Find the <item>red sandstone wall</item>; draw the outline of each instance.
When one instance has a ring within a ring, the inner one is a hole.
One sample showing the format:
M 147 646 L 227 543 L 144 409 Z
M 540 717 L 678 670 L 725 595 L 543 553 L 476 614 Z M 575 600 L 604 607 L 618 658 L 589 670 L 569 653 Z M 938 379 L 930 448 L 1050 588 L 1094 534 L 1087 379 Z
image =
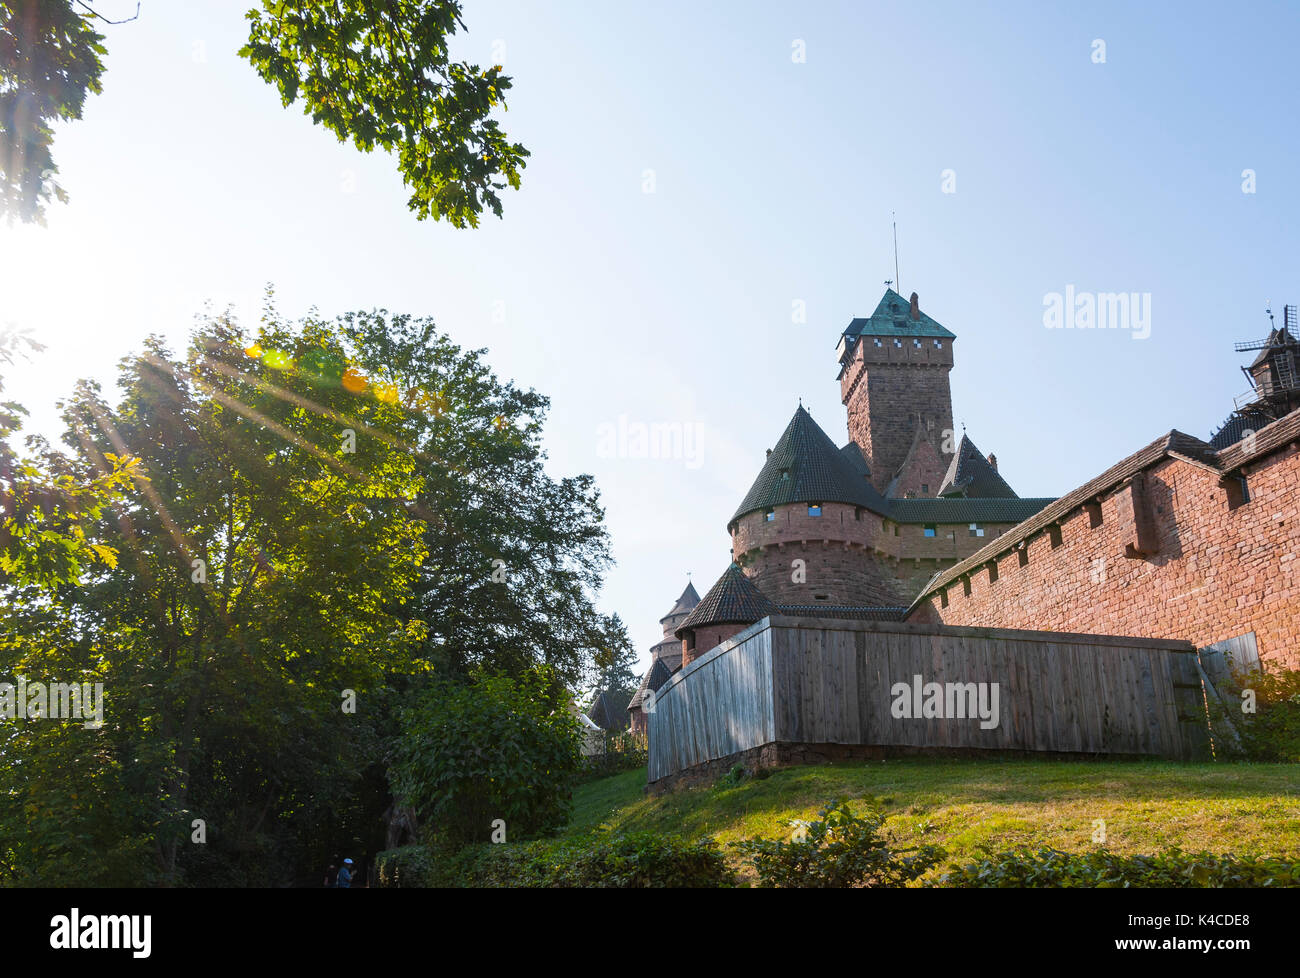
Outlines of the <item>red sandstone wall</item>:
M 892 338 L 882 338 L 882 346 L 876 348 L 872 337 L 862 337 L 841 377 L 842 401 L 847 408 L 849 437 L 861 447 L 869 461 L 872 483 L 883 493 L 906 458 L 915 436 L 918 417 L 929 425 L 937 438 L 942 439 L 942 430 L 953 428 L 949 372 L 953 364 L 952 340 L 940 339 L 941 348 L 935 348 L 933 339 L 921 338 L 919 349 L 910 337 L 900 337 L 901 347 L 896 347 Z
M 689 638 L 683 639 L 683 667 L 713 649 L 722 642 L 750 626 L 743 624 L 724 623 L 715 625 L 708 625 L 695 630 L 695 644 L 693 649 L 688 648 Z
M 1254 630 L 1261 658 L 1300 668 L 1300 592 L 1296 556 L 1300 549 L 1300 452 L 1293 446 L 1247 469 L 1251 502 L 1232 510 L 1214 472 L 1177 460 L 1167 460 L 1146 471 L 1145 496 L 1152 522 L 1153 550 L 1146 558 L 1124 557 L 1125 544 L 1135 539 L 1132 521 L 1122 518 L 1122 492 L 1101 501 L 1102 525 L 1093 528 L 1087 511 L 1077 511 L 1062 524 L 1060 546 L 1054 549 L 1047 534 L 1029 542 L 1027 567 L 1015 553 L 997 560 L 998 579 L 992 582 L 986 566 L 970 576 L 971 596 L 965 597 L 961 580 L 947 586 L 947 608 L 936 593 L 919 606 L 911 619 L 949 624 L 1118 634 L 1186 640 L 1202 646 Z
M 736 522 L 733 538 L 733 556 L 765 595 L 779 604 L 883 605 L 910 604 L 923 585 L 937 572 L 970 555 L 1010 528 L 1009 524 L 986 524 L 984 537 L 970 537 L 968 524 L 937 526 L 935 538 L 927 538 L 921 525 L 895 524 L 864 508 L 857 519 L 855 506 L 824 502 L 821 517 L 809 516 L 805 502 L 775 507 L 776 520 L 767 522 L 761 512 L 749 514 Z M 804 560 L 805 583 L 793 581 L 796 559 Z M 829 595 L 820 602 L 817 595 Z

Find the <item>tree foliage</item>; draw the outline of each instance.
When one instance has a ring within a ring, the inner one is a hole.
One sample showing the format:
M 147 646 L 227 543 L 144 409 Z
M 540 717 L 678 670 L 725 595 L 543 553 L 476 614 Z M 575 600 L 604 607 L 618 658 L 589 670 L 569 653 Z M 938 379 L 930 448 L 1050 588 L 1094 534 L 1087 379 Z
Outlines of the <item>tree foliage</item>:
M 396 705 L 438 676 L 465 677 L 478 663 L 517 676 L 550 661 L 557 680 L 591 675 L 598 648 L 627 642 L 619 624 L 598 614 L 590 604 L 609 546 L 589 479 L 553 480 L 542 471 L 538 441 L 546 399 L 495 380 L 477 353 L 461 352 L 426 321 L 378 313 L 287 322 L 270 306 L 254 338 L 227 316 L 207 317 L 180 358 L 155 339 L 121 365 L 122 402 L 110 406 L 96 386 L 82 383 L 63 410 L 71 456 L 41 448 L 39 464 L 78 487 L 115 480 L 118 496 L 50 511 L 51 526 L 117 561 L 80 561 L 0 581 L 0 676 L 104 683 L 104 727 L 30 719 L 0 727 L 0 874 L 31 884 L 273 884 L 300 877 L 335 846 L 382 835 L 388 759 L 400 734 Z M 493 581 L 496 553 L 508 558 L 507 583 Z M 199 819 L 207 841 L 193 841 Z
M 508 139 L 491 115 L 498 106 L 503 110 L 511 81 L 499 65 L 487 68 L 450 59 L 449 41 L 464 25 L 458 0 L 262 0 L 261 7 L 248 10 L 249 37 L 239 53 L 280 94 L 285 107 L 301 101 L 307 115 L 365 153 L 377 148 L 395 154 L 403 181 L 412 191 L 407 205 L 420 218 L 444 219 L 457 228 L 477 226 L 484 211 L 502 214 L 501 190 L 508 186 L 518 189 L 528 150 Z M 87 94 L 100 92 L 105 38 L 95 27 L 105 19 L 79 0 L 0 0 L 0 214 L 42 224 L 47 203 L 68 198 L 54 177 L 57 172 L 51 150 L 55 121 L 80 119 Z
M 44 206 L 52 197 L 66 202 L 67 194 L 53 178 L 57 170 L 51 154 L 54 121 L 80 119 L 87 94 L 101 92 L 103 37 L 93 28 L 90 16 L 80 16 L 69 0 L 0 0 L 0 210 L 12 220 L 15 215 L 25 222 L 44 222 Z
M 505 840 L 531 838 L 564 826 L 580 761 L 581 728 L 569 708 L 568 694 L 549 669 L 542 668 L 513 678 L 477 673 L 470 682 L 446 681 L 431 685 L 403 715 L 404 733 L 397 747 L 394 764 L 395 789 L 404 802 L 415 807 L 433 839 L 441 845 L 455 846 L 490 840 L 495 829 L 506 833 Z
M 518 190 L 527 152 L 519 143 L 510 143 L 491 114 L 512 84 L 499 65 L 488 68 L 450 60 L 448 41 L 462 24 L 460 3 L 453 0 L 263 0 L 263 9 L 249 11 L 250 41 L 240 52 L 265 80 L 278 88 L 286 107 L 302 99 L 305 113 L 366 153 L 377 147 L 396 153 L 405 184 L 413 190 L 407 205 L 420 218 L 446 218 L 454 227 L 476 226 L 485 208 L 501 216 L 500 190 L 508 185 Z

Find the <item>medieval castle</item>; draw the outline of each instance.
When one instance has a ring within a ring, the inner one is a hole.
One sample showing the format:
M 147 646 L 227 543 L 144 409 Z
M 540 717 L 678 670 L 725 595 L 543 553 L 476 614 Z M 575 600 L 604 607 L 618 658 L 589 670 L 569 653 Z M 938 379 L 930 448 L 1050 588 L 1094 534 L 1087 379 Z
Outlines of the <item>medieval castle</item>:
M 634 731 L 646 731 L 646 706 L 672 674 L 765 616 L 914 622 L 1175 639 L 1204 647 L 1231 639 L 1252 648 L 1261 661 L 1300 667 L 1300 583 L 1295 572 L 1300 536 L 1300 355 L 1295 306 L 1286 307 L 1283 323 L 1262 340 L 1237 344 L 1238 352 L 1258 352 L 1246 373 L 1251 386 L 1208 442 L 1174 429 L 1061 498 L 1021 498 L 998 472 L 997 459 L 954 430 L 949 382 L 956 336 L 909 300 L 889 288 L 870 317 L 852 319 L 838 344 L 840 394 L 847 411 L 849 442 L 839 448 L 800 405 L 727 525 L 732 539 L 731 564 L 702 600 L 690 585 L 663 619 L 664 639 L 651 650 L 652 662 L 628 708 Z

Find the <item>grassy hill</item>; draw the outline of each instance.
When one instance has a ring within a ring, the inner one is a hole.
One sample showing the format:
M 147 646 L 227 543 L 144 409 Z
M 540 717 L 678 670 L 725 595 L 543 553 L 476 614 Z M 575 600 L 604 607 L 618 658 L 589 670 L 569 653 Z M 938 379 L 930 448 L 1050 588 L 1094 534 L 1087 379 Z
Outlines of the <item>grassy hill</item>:
M 852 800 L 854 808 L 868 803 L 888 815 L 885 831 L 901 842 L 937 844 L 947 849 L 953 862 L 975 857 L 981 846 L 1049 845 L 1069 852 L 1091 849 L 1096 819 L 1105 820 L 1106 846 L 1116 853 L 1137 854 L 1172 847 L 1221 853 L 1300 857 L 1300 767 L 1282 764 L 1178 764 L 1164 761 L 1073 763 L 1033 760 L 910 759 L 790 768 L 731 784 L 721 782 L 660 797 L 644 795 L 645 771 L 632 771 L 586 784 L 577 791 L 569 835 L 584 835 L 604 823 L 617 830 L 646 829 L 689 837 L 710 835 L 723 843 L 750 836 L 789 837 L 788 819 L 811 819 L 822 805 L 837 797 Z

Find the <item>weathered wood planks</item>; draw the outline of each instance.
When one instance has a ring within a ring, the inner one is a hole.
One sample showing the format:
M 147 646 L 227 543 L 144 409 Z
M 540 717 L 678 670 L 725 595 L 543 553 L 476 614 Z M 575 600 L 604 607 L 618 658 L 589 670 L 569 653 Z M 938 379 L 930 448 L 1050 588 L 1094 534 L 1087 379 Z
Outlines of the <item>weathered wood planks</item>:
M 1186 759 L 1202 756 L 1208 743 L 1193 647 L 1185 643 L 1125 637 L 842 620 L 773 617 L 754 625 L 688 665 L 664 685 L 649 716 L 649 780 L 654 781 L 704 763 L 774 742 L 1147 755 Z M 922 716 L 895 716 L 902 683 L 912 692 L 905 705 L 915 707 L 918 675 Z

